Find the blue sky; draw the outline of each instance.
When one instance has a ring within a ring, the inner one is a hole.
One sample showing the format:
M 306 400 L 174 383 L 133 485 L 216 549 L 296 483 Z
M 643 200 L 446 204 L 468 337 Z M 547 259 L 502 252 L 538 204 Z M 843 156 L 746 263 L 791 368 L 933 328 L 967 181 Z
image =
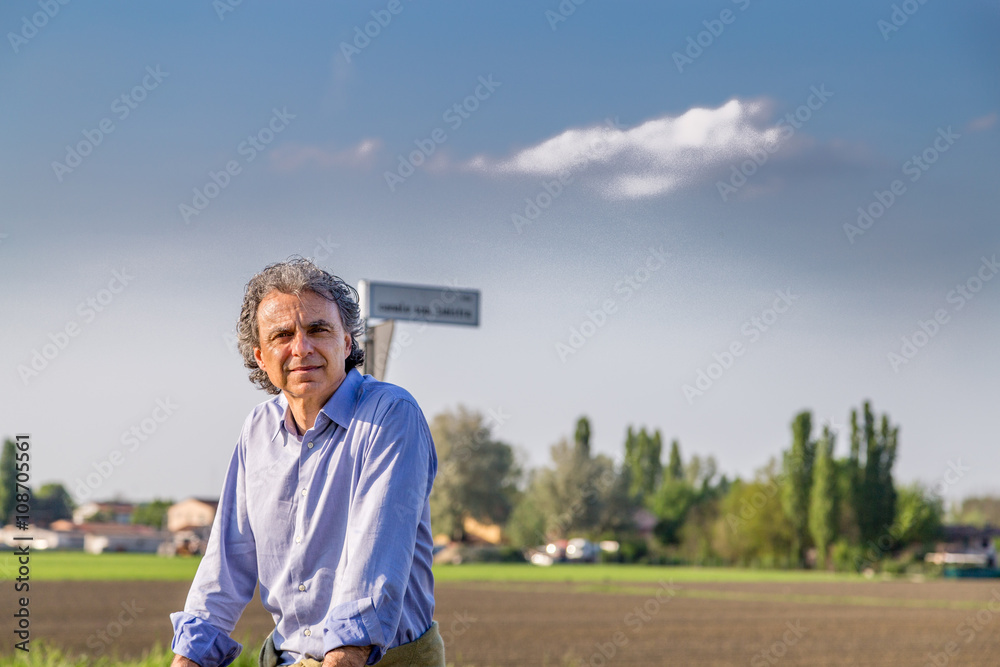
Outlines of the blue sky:
M 310 256 L 354 284 L 363 279 L 481 289 L 483 325 L 476 329 L 400 323 L 388 379 L 409 388 L 430 416 L 461 403 L 495 416 L 495 435 L 521 449 L 527 465 L 540 465 L 581 414 L 591 416 L 596 450 L 617 456 L 629 423 L 679 438 L 684 454 L 715 455 L 725 473 L 747 476 L 787 445 L 793 414 L 805 408 L 843 432 L 849 410 L 868 398 L 902 427 L 897 479 L 938 485 L 948 498 L 999 491 L 994 423 L 1000 290 L 993 258 L 1000 250 L 997 215 L 1000 2 L 655 2 L 307 3 L 60 3 L 8 2 L 0 11 L 1 45 L 0 261 L 3 267 L 3 430 L 33 434 L 36 481 L 65 481 L 79 498 L 215 495 L 244 416 L 259 400 L 229 342 L 247 278 L 265 265 L 293 254 Z M 127 445 L 121 435 L 145 424 L 144 439 Z

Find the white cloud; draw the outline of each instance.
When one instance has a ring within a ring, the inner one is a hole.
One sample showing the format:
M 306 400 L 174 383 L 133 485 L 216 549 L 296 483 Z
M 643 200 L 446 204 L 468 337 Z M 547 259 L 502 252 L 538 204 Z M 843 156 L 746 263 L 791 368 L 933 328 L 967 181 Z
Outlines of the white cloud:
M 381 146 L 381 141 L 377 139 L 365 139 L 355 146 L 341 150 L 332 150 L 313 145 L 294 143 L 287 143 L 272 150 L 269 155 L 272 167 L 280 171 L 294 171 L 307 166 L 321 167 L 344 166 L 370 166 L 376 153 Z
M 984 131 L 990 129 L 996 125 L 998 118 L 998 114 L 995 112 L 974 119 L 967 124 L 967 130 L 973 132 Z
M 714 174 L 748 158 L 751 154 L 768 146 L 787 154 L 796 152 L 812 143 L 791 135 L 792 126 L 773 120 L 772 104 L 767 100 L 746 100 L 734 99 L 717 108 L 693 108 L 678 116 L 665 116 L 653 119 L 631 128 L 625 128 L 610 122 L 586 128 L 572 128 L 501 160 L 480 155 L 466 164 L 468 169 L 499 175 L 531 175 L 550 177 L 569 172 L 594 182 L 599 191 L 608 199 L 638 199 L 666 194 L 693 183 L 706 181 Z

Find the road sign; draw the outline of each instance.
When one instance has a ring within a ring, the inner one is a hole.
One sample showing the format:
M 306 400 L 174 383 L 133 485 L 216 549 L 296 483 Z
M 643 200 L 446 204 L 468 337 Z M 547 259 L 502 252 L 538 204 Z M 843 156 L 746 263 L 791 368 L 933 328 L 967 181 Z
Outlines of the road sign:
M 362 316 L 366 318 L 417 321 L 439 324 L 478 326 L 480 295 L 478 290 L 459 289 L 452 287 L 435 287 L 367 281 L 360 281 L 359 288 Z

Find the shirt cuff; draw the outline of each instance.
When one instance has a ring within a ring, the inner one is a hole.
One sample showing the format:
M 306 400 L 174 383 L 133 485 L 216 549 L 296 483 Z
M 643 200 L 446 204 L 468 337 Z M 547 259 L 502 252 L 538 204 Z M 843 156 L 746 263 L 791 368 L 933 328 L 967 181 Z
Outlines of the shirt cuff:
M 375 608 L 374 600 L 370 597 L 351 601 L 334 606 L 328 614 L 324 628 L 324 653 L 342 646 L 371 646 L 371 652 L 366 664 L 373 664 L 381 659 L 387 644 Z
M 176 612 L 169 615 L 175 631 L 171 646 L 172 652 L 186 657 L 204 667 L 224 667 L 234 661 L 242 650 L 242 646 L 209 622 L 186 612 Z

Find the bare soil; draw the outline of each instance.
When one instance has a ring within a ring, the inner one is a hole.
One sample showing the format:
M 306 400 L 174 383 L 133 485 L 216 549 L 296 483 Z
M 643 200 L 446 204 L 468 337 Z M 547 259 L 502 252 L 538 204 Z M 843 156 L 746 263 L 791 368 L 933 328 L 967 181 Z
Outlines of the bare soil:
M 437 617 L 446 642 L 449 663 L 464 667 L 598 665 L 793 665 L 950 666 L 1000 664 L 1000 582 L 964 582 L 820 584 L 706 583 L 669 585 L 615 585 L 446 583 L 437 585 Z M 172 635 L 168 614 L 182 608 L 189 585 L 175 582 L 32 582 L 30 603 L 32 640 L 42 639 L 75 652 L 136 657 L 155 643 L 168 646 Z M 250 605 L 233 635 L 253 652 L 274 625 L 256 598 Z M 10 651 L 13 641 L 6 641 L 0 650 Z

